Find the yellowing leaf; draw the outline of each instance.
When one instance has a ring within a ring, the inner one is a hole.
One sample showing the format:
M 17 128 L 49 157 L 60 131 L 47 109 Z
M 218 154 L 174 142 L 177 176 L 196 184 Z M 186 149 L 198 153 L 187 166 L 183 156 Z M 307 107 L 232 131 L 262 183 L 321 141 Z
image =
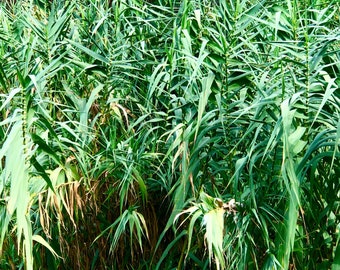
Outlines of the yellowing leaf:
M 204 215 L 203 222 L 204 227 L 205 225 L 206 231 L 205 238 L 207 242 L 208 246 L 209 260 L 214 256 L 216 260 L 216 265 L 218 270 L 222 265 L 222 270 L 224 267 L 223 244 L 223 240 L 224 218 L 224 212 L 225 212 L 223 208 L 218 208 L 208 212 Z

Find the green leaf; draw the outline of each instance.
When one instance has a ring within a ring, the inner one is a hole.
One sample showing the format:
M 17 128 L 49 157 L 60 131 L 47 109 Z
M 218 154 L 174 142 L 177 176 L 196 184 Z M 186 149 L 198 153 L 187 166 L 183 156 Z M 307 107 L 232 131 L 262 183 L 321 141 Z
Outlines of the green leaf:
M 32 139 L 35 144 L 39 145 L 39 148 L 49 155 L 58 165 L 62 165 L 62 163 L 59 156 L 54 149 L 51 148 L 39 135 L 35 134 L 31 134 Z
M 58 258 L 61 258 L 53 249 L 48 243 L 48 242 L 39 235 L 32 235 L 32 240 L 46 247 L 53 255 L 54 256 Z
M 49 177 L 45 171 L 45 170 L 39 163 L 33 155 L 30 160 L 31 164 L 34 166 L 38 173 L 45 181 L 49 188 L 54 192 L 55 192 L 54 186 L 53 185 Z
M 93 51 L 78 43 L 72 40 L 68 40 L 69 43 L 74 46 L 81 50 L 87 54 L 91 57 L 102 62 L 106 64 L 109 64 L 109 60 L 105 57 Z
M 211 86 L 215 77 L 213 73 L 209 73 L 208 77 L 203 78 L 202 81 L 202 86 L 203 90 L 200 95 L 198 107 L 198 112 L 196 128 L 194 141 L 196 141 L 197 135 L 198 134 L 201 123 L 202 117 L 207 105 L 209 97 L 212 91 L 211 90 Z

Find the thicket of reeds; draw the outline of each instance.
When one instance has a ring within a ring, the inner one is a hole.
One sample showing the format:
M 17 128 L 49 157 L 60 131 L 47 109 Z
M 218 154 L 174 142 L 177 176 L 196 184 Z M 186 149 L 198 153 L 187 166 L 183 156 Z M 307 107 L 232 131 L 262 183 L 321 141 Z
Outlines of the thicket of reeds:
M 340 5 L 338 1 L 312 0 L 257 1 L 253 0 L 214 1 L 210 0 L 122 0 L 102 1 L 88 0 L 22 1 L 0 2 L 0 269 L 320 269 L 340 269 L 339 231 L 340 181 L 339 151 L 340 135 Z

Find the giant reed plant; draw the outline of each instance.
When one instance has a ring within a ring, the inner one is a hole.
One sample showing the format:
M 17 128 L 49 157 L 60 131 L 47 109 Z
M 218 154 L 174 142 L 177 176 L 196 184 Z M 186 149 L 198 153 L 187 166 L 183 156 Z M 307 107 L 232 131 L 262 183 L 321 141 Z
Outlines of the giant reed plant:
M 124 0 L 120 1 L 35 1 L 1 2 L 0 7 L 0 117 L 1 269 L 25 268 L 30 269 L 155 269 L 336 269 L 339 265 L 339 144 L 340 138 L 339 109 L 340 32 L 339 3 L 320 0 L 252 1 L 161 0 L 157 1 Z

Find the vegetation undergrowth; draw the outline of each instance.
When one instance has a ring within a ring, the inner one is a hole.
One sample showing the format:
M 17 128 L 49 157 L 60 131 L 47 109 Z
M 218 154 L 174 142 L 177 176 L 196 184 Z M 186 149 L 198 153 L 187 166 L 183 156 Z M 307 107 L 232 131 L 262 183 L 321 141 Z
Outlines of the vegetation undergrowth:
M 340 267 L 339 229 L 340 187 L 340 120 L 340 5 L 338 1 L 312 0 L 256 1 L 166 0 L 89 0 L 19 1 L 9 0 L 0 2 L 0 241 L 0 269 L 335 269 Z

